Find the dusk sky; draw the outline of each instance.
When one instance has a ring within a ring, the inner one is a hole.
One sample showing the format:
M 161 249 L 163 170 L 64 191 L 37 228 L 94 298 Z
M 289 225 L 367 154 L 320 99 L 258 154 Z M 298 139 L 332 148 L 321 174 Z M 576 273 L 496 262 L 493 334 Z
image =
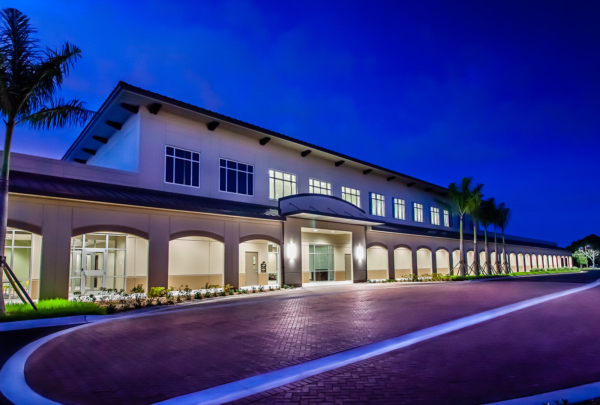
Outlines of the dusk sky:
M 443 186 L 469 175 L 484 184 L 484 194 L 508 205 L 514 214 L 506 233 L 554 241 L 564 246 L 591 233 L 600 233 L 600 220 L 597 158 L 600 145 L 600 10 L 599 1 L 344 1 L 70 1 L 8 1 L 2 7 L 16 7 L 31 18 L 41 45 L 55 48 L 68 40 L 82 49 L 84 58 L 77 63 L 61 94 L 65 98 L 76 96 L 87 102 L 90 109 L 97 110 L 120 80 Z M 12 151 L 60 159 L 82 129 L 43 132 L 17 128 Z

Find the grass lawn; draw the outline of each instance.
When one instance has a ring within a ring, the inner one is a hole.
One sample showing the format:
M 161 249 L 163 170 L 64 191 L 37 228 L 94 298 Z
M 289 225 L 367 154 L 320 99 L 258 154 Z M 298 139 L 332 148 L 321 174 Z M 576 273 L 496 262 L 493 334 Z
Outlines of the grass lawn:
M 589 269 L 569 268 L 565 268 L 563 269 L 550 269 L 546 271 L 542 270 L 536 270 L 525 272 L 516 272 L 508 274 L 485 275 L 451 276 L 442 276 L 439 278 L 443 281 L 461 281 L 474 279 L 478 279 L 500 277 L 512 277 L 525 276 L 539 274 L 554 274 L 569 273 L 580 272 L 583 270 L 587 270 Z
M 69 301 L 65 299 L 51 299 L 40 301 L 37 305 L 38 311 L 35 311 L 31 305 L 27 304 L 6 304 L 6 315 L 0 316 L 0 322 L 5 322 L 26 320 L 35 319 L 60 317 L 80 315 L 107 315 L 106 308 L 87 302 L 79 302 Z

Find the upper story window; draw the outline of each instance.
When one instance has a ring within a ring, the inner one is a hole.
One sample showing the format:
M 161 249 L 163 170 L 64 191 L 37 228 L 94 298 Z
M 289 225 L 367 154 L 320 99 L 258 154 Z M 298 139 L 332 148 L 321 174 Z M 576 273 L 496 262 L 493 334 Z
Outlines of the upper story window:
M 431 207 L 430 209 L 431 219 L 431 224 L 436 225 L 440 225 L 440 215 L 439 208 L 435 207 Z
M 253 196 L 253 166 L 247 164 L 224 159 L 220 159 L 220 191 Z
M 394 218 L 398 219 L 405 220 L 405 200 L 402 199 L 394 198 Z
M 309 193 L 314 193 L 318 194 L 331 195 L 331 183 L 326 182 L 312 179 L 309 179 Z
M 413 206 L 413 213 L 414 221 L 417 222 L 423 222 L 423 205 L 418 203 L 414 203 Z
M 450 227 L 451 225 L 451 218 L 449 210 L 445 210 L 443 211 L 444 219 L 444 226 L 446 227 Z
M 376 216 L 380 216 L 384 217 L 385 215 L 385 205 L 384 196 L 379 194 L 373 193 L 371 193 L 371 214 Z
M 360 208 L 361 207 L 360 192 L 359 190 L 354 189 L 346 187 L 342 187 L 342 199 Z
M 169 146 L 166 146 L 165 177 L 165 182 L 182 185 L 195 187 L 199 187 L 199 153 Z
M 274 170 L 269 170 L 270 199 L 278 199 L 287 196 L 297 194 L 296 177 L 295 175 L 289 174 Z

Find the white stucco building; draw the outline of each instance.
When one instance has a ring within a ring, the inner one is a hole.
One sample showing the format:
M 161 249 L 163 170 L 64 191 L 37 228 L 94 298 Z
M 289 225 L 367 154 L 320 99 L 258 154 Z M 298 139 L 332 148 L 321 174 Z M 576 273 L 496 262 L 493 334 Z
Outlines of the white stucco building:
M 130 289 L 139 283 L 145 287 L 187 285 L 195 289 L 210 285 L 296 285 L 324 281 L 346 281 L 359 282 L 417 274 L 447 273 L 458 261 L 458 220 L 440 201 L 446 200 L 446 188 L 135 87 L 121 82 L 60 161 L 14 153 L 11 164 L 8 259 L 35 298 L 66 297 L 76 291 L 90 293 L 102 287 Z M 510 264 L 514 270 L 571 265 L 569 252 L 550 242 L 511 236 L 506 237 Z M 467 261 L 473 262 L 472 236 L 466 236 Z

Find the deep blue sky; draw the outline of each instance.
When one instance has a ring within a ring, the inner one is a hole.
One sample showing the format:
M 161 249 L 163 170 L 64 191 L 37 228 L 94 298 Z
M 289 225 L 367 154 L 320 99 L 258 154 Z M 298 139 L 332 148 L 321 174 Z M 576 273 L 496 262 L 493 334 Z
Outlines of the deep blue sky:
M 467 175 L 485 184 L 484 193 L 506 203 L 514 212 L 508 233 L 556 241 L 562 246 L 591 233 L 600 233 L 600 223 L 597 156 L 600 144 L 600 2 L 596 1 L 368 1 L 146 1 L 8 1 L 2 7 L 16 7 L 30 16 L 43 46 L 56 47 L 68 40 L 83 49 L 83 57 L 64 86 L 63 97 L 79 96 L 96 110 L 120 80 L 310 142 L 444 186 Z M 18 129 L 13 151 L 60 159 L 81 129 L 41 132 Z

